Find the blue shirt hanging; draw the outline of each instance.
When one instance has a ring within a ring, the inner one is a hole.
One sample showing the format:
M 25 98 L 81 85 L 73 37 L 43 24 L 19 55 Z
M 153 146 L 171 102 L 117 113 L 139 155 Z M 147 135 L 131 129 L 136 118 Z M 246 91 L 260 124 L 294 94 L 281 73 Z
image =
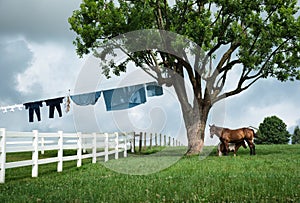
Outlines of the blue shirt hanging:
M 160 86 L 155 82 L 151 83 L 148 83 L 146 86 L 147 91 L 147 95 L 148 97 L 159 96 L 163 95 L 163 88 Z
M 83 106 L 91 105 L 95 105 L 98 100 L 99 99 L 101 95 L 101 91 L 96 91 L 98 92 L 87 93 L 83 94 L 73 95 L 70 96 L 73 102 L 78 105 Z
M 146 102 L 146 96 L 145 89 L 144 85 L 135 85 L 133 86 L 132 86 L 120 88 L 109 90 L 103 91 L 103 93 L 107 111 L 118 110 L 122 110 L 131 108 L 144 103 Z

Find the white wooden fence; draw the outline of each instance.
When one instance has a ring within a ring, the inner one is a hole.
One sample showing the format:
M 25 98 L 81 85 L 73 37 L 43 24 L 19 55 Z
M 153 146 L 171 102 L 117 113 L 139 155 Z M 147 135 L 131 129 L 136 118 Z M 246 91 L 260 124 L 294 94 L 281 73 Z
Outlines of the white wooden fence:
M 124 152 L 124 157 L 127 157 L 127 150 L 134 133 L 116 133 L 110 134 L 106 133 L 102 134 L 96 133 L 89 134 L 75 133 L 63 133 L 61 130 L 56 133 L 41 133 L 35 130 L 31 132 L 11 132 L 7 131 L 3 128 L 0 128 L 0 183 L 5 183 L 5 169 L 27 166 L 32 166 L 32 177 L 38 177 L 38 166 L 42 164 L 55 163 L 57 162 L 57 171 L 60 172 L 63 170 L 63 162 L 66 161 L 77 160 L 77 167 L 82 166 L 82 159 L 92 158 L 92 163 L 96 163 L 97 157 L 104 156 L 104 161 L 108 161 L 109 155 L 114 153 L 117 160 L 120 152 Z M 32 159 L 12 162 L 6 162 L 6 153 L 15 153 L 17 152 L 32 152 Z M 58 150 L 57 157 L 39 159 L 39 153 L 44 154 L 44 152 L 50 150 Z M 63 150 L 67 150 L 76 149 L 77 155 L 63 156 Z M 82 152 L 92 152 L 90 153 L 82 154 Z M 131 148 L 133 150 L 132 145 Z

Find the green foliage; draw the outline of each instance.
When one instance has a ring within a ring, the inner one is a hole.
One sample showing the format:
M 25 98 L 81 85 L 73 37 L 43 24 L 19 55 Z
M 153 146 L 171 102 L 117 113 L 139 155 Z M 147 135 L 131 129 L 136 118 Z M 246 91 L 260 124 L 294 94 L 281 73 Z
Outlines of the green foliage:
M 294 130 L 294 132 L 292 136 L 292 144 L 300 144 L 300 130 L 299 126 L 296 126 Z
M 39 170 L 39 178 L 31 178 L 31 167 L 25 167 L 6 170 L 6 183 L 0 185 L 0 202 L 7 202 L 296 202 L 300 202 L 299 177 L 299 164 L 300 148 L 295 145 L 259 145 L 257 149 L 257 156 L 251 158 L 248 153 L 250 149 L 240 149 L 238 156 L 217 157 L 214 152 L 205 159 L 201 159 L 197 156 L 184 157 L 169 168 L 154 174 L 137 176 L 117 173 L 105 168 L 101 163 L 91 164 L 91 160 L 84 161 L 82 167 L 76 169 L 76 161 L 64 162 L 64 170 L 60 173 L 55 172 L 57 164 L 40 165 Z
M 258 138 L 255 143 L 262 144 L 287 144 L 291 135 L 289 133 L 287 130 L 287 125 L 279 118 L 275 116 L 270 116 L 272 117 L 266 117 L 263 122 L 259 125 Z
M 205 51 L 212 55 L 216 54 L 217 51 L 224 46 L 236 45 L 238 63 L 244 65 L 244 74 L 248 71 L 257 73 L 253 75 L 245 75 L 244 79 L 253 79 L 258 77 L 274 77 L 282 81 L 300 79 L 299 65 L 300 65 L 299 55 L 300 49 L 300 18 L 295 16 L 298 10 L 297 4 L 297 0 L 277 1 L 248 0 L 240 1 L 235 0 L 191 1 L 177 1 L 171 5 L 169 1 L 156 0 L 136 1 L 128 1 L 120 0 L 116 1 L 92 0 L 83 0 L 79 10 L 74 11 L 69 20 L 72 30 L 76 32 L 77 36 L 74 42 L 77 48 L 78 55 L 82 56 L 97 48 L 104 42 L 114 37 L 131 31 L 143 29 L 162 29 L 176 33 L 184 36 L 196 43 Z M 140 59 L 145 57 L 146 53 L 131 58 L 131 60 L 145 61 Z M 119 75 L 119 70 L 114 72 Z

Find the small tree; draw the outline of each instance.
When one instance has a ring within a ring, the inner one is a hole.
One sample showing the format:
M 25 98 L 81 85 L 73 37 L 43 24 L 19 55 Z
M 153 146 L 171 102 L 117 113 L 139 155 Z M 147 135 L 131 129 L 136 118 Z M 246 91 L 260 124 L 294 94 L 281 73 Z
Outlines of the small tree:
M 263 122 L 259 126 L 258 138 L 256 142 L 258 144 L 287 144 L 289 140 L 290 135 L 288 131 L 287 130 L 287 125 L 279 118 L 275 116 L 270 116 L 272 117 L 266 117 Z
M 292 136 L 292 144 L 300 144 L 300 130 L 299 126 L 296 126 L 294 130 L 294 132 Z

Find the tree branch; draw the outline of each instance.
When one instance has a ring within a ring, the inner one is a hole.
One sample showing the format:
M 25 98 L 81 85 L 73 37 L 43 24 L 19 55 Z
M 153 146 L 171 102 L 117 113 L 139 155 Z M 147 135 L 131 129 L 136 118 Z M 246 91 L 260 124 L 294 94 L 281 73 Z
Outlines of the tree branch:
M 216 81 L 215 80 L 220 73 L 223 73 L 221 72 L 228 70 L 225 68 L 230 68 L 229 64 L 228 66 L 227 64 L 224 69 L 223 67 L 225 63 L 229 58 L 234 51 L 240 46 L 240 43 L 232 43 L 229 49 L 226 51 L 221 59 L 218 64 L 212 75 L 211 75 L 209 79 L 212 81 Z M 236 63 L 235 61 L 234 63 Z
M 248 75 L 251 73 L 251 69 L 246 72 L 246 68 L 244 68 L 240 78 L 237 86 L 236 89 L 233 90 L 225 93 L 213 100 L 213 103 L 215 103 L 220 100 L 224 98 L 238 94 L 243 91 L 247 89 L 252 85 L 259 79 L 264 77 L 264 75 L 263 71 L 267 65 L 270 61 L 273 56 L 280 50 L 282 46 L 290 40 L 290 38 L 288 38 L 277 47 L 269 56 L 265 62 L 257 73 L 251 76 Z M 243 87 L 242 87 L 244 83 L 245 82 L 251 80 L 252 80 L 250 83 Z
M 214 25 L 218 20 L 220 17 L 223 10 L 223 7 L 221 7 L 220 11 L 219 11 L 217 16 L 215 20 L 215 21 L 210 24 L 211 27 L 214 26 Z
M 205 70 L 205 65 L 206 65 L 208 60 L 216 50 L 217 50 L 222 46 L 220 45 L 224 45 L 226 43 L 219 41 L 218 42 L 206 55 L 202 63 L 200 71 L 199 72 L 201 76 L 202 74 Z

